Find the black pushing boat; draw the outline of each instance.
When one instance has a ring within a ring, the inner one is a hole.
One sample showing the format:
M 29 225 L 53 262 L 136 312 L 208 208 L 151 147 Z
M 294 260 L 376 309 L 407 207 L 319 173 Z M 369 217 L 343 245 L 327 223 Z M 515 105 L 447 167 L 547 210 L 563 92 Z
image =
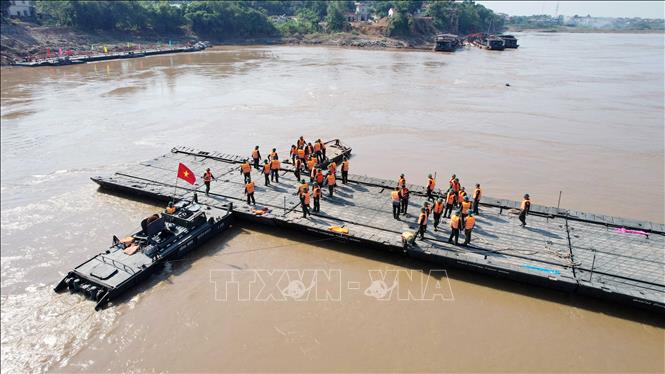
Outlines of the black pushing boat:
M 502 39 L 504 43 L 504 47 L 506 48 L 510 48 L 515 49 L 519 47 L 517 38 L 515 36 L 502 34 L 497 36 Z
M 462 43 L 457 35 L 449 34 L 440 34 L 436 36 L 435 44 L 433 49 L 434 51 L 449 52 L 453 52 L 462 46 Z
M 66 275 L 55 288 L 55 292 L 69 291 L 75 293 L 79 293 L 96 302 L 95 310 L 103 308 L 108 302 L 146 278 L 166 261 L 180 257 L 201 245 L 211 237 L 226 229 L 230 224 L 232 207 L 228 205 L 226 210 L 212 207 L 207 207 L 191 202 L 183 200 L 175 204 L 175 212 L 152 216 L 141 222 L 141 230 L 127 238 L 120 240 L 115 237 L 110 248 L 79 265 Z

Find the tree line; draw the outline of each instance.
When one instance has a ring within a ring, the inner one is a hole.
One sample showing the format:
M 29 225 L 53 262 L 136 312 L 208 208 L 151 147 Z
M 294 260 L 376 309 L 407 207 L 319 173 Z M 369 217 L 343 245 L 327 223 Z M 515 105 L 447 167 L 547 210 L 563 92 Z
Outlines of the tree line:
M 333 1 L 313 0 L 184 1 L 64 0 L 60 1 L 36 1 L 38 11 L 44 22 L 70 26 L 86 31 L 154 31 L 158 33 L 183 33 L 189 30 L 201 36 L 216 39 L 228 37 L 252 37 L 301 35 L 319 32 L 337 32 L 350 30 L 350 25 L 347 21 L 346 14 L 355 11 L 354 1 L 344 0 Z M 463 34 L 492 30 L 501 30 L 504 19 L 483 6 L 468 0 L 457 2 L 449 0 L 398 0 L 394 1 L 366 1 L 368 12 L 378 18 L 386 17 L 390 8 L 394 8 L 394 15 L 389 20 L 388 34 L 394 36 L 407 36 L 414 33 L 414 19 L 418 16 L 431 17 L 434 25 L 439 31 Z

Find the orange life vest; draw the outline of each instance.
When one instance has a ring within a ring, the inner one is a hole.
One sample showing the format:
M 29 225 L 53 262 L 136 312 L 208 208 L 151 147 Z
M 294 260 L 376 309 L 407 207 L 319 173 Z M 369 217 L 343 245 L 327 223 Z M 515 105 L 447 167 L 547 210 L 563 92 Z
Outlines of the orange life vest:
M 337 166 L 335 162 L 331 162 L 328 167 L 328 170 L 333 174 L 337 173 L 336 172 L 336 168 Z
M 271 162 L 271 170 L 279 170 L 280 168 L 280 161 L 276 159 L 273 159 Z
M 245 185 L 246 191 L 249 194 L 254 193 L 255 190 L 254 183 L 250 181 Z
M 314 151 L 317 152 L 321 150 L 321 144 L 318 142 L 317 141 L 314 145 Z
M 313 197 L 316 198 L 320 198 L 321 194 L 321 189 L 319 187 L 315 187 L 313 190 Z
M 447 195 L 446 204 L 451 205 L 453 205 L 455 201 L 455 198 L 456 196 L 454 192 L 449 192 Z
M 276 158 L 278 159 L 278 154 L 276 152 L 272 151 L 269 156 L 269 159 L 272 160 Z
M 302 195 L 305 190 L 309 188 L 309 185 L 306 183 L 304 183 L 299 186 L 298 191 L 299 195 Z
M 307 161 L 307 165 L 309 170 L 313 170 L 316 165 L 316 160 L 314 159 L 309 159 L 311 160 Z
M 302 137 L 300 138 L 299 138 L 297 142 L 298 148 L 300 148 L 304 147 L 305 143 L 305 141 Z
M 436 201 L 438 202 L 435 202 L 433 210 L 435 214 L 440 214 L 443 212 L 444 206 L 443 202 Z
M 294 146 L 292 146 L 290 151 L 290 155 L 293 156 L 293 155 L 297 155 L 297 148 Z
M 249 163 L 244 163 L 241 165 L 241 169 L 243 173 L 250 173 L 251 171 L 251 167 Z
M 521 203 L 521 210 L 525 210 L 530 209 L 530 200 L 524 199 Z
M 466 196 L 467 195 L 465 191 L 459 191 L 458 195 L 459 197 L 459 201 L 464 201 L 464 199 Z
M 475 224 L 475 218 L 474 216 L 470 216 L 466 218 L 464 224 L 465 222 L 465 228 L 466 230 L 470 230 L 474 228 Z
M 302 159 L 306 158 L 305 157 L 305 151 L 302 149 L 298 149 L 297 152 L 298 157 Z
M 349 162 L 350 161 L 346 160 L 342 162 L 342 171 L 348 172 L 349 170 Z
M 255 148 L 252 152 L 252 158 L 256 160 L 259 159 L 259 151 L 256 149 Z
M 434 190 L 434 188 L 436 184 L 436 182 L 434 178 L 429 178 L 428 181 L 427 189 L 430 190 Z
M 461 203 L 462 206 L 461 211 L 462 209 L 462 214 L 467 214 L 469 209 L 470 209 L 471 205 L 471 203 L 467 201 L 465 201 Z
M 453 229 L 459 229 L 460 223 L 460 218 L 458 215 L 454 215 L 451 217 L 450 226 Z
M 476 188 L 474 191 L 473 198 L 475 200 L 479 200 L 481 198 L 482 194 L 482 192 L 480 188 Z
M 421 213 L 418 220 L 418 224 L 422 226 L 422 225 L 426 225 L 428 221 L 428 214 L 426 213 Z
M 395 191 L 395 190 L 391 192 L 391 197 L 393 202 L 399 202 L 400 200 L 399 191 Z
M 328 185 L 332 185 L 331 186 L 336 184 L 336 179 L 334 174 L 329 174 L 327 177 L 327 181 Z
M 212 179 L 212 173 L 207 171 L 206 171 L 203 176 L 204 182 L 210 182 Z
M 324 176 L 322 172 L 319 171 L 316 175 L 316 181 L 318 184 L 322 184 L 324 180 Z
M 305 206 L 310 204 L 310 193 L 311 192 L 307 191 L 305 193 L 304 191 L 303 198 Z
M 270 166 L 272 165 L 268 164 L 264 164 L 263 166 L 263 170 L 264 174 L 269 174 L 270 172 Z
M 168 207 L 167 206 L 166 211 L 167 214 L 171 214 L 175 213 L 176 209 L 176 207 Z

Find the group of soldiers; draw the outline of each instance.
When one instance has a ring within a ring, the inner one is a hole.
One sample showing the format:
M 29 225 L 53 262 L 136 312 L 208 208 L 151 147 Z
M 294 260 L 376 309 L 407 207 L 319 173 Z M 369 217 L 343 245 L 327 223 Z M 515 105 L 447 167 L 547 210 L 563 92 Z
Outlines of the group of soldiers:
M 417 222 L 419 228 L 417 233 L 423 241 L 430 215 L 433 216 L 434 231 L 437 231 L 442 218 L 449 218 L 451 231 L 448 241 L 458 246 L 460 231 L 464 230 L 464 245 L 469 245 L 476 220 L 475 216 L 479 213 L 478 207 L 483 194 L 480 184 L 476 184 L 472 196 L 468 195 L 455 173 L 451 177 L 447 191 L 435 198 L 436 179 L 430 174 L 427 181 L 426 190 L 427 199 L 420 211 Z M 327 161 L 325 144 L 319 139 L 313 143 L 306 143 L 302 135 L 290 149 L 290 158 L 294 166 L 294 174 L 300 183 L 297 189 L 301 204 L 304 218 L 311 215 L 309 208 L 313 200 L 313 212 L 320 212 L 321 188 L 327 185 L 330 197 L 333 197 L 337 182 L 337 165 L 334 161 L 328 162 L 326 175 L 319 166 Z M 265 178 L 265 186 L 270 186 L 271 182 L 279 183 L 279 173 L 281 166 L 277 152 L 274 147 L 268 157 L 260 164 L 261 157 L 259 146 L 255 146 L 251 155 L 254 168 L 262 172 Z M 406 216 L 411 192 L 407 186 L 405 176 L 401 174 L 391 195 L 394 219 L 400 220 L 400 215 Z M 251 176 L 252 165 L 249 158 L 244 160 L 239 169 L 244 179 L 247 204 L 256 204 L 254 196 L 255 186 Z M 522 227 L 526 227 L 526 218 L 531 206 L 529 195 L 525 194 L 521 204 L 519 217 Z M 348 184 L 349 160 L 345 157 L 341 165 L 342 184 Z M 208 168 L 203 176 L 207 196 L 210 189 L 210 182 L 215 179 Z M 304 173 L 309 174 L 309 183 L 300 176 Z

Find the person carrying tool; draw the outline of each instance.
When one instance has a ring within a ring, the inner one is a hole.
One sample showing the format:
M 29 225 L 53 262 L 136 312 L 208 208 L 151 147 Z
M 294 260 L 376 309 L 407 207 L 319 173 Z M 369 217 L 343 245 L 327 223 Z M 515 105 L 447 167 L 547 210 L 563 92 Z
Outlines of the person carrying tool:
M 436 185 L 436 181 L 431 174 L 428 175 L 427 190 L 427 198 L 428 202 L 430 200 L 434 201 L 434 197 L 433 194 L 432 194 Z
M 348 176 L 349 166 L 349 162 L 347 157 L 344 157 L 344 159 L 341 166 L 342 182 L 342 184 L 347 184 L 348 182 Z
M 270 184 L 270 179 L 269 177 L 271 173 L 271 165 L 268 160 L 264 160 L 263 171 L 263 172 L 265 179 L 265 186 L 269 186 Z
M 454 245 L 458 245 L 460 227 L 461 227 L 460 211 L 458 210 L 459 211 L 455 211 L 450 221 L 451 232 L 450 236 L 448 240 L 448 243 L 453 243 L 453 237 L 454 239 Z
M 407 215 L 407 210 L 409 203 L 409 196 L 410 192 L 408 188 L 404 185 L 401 189 L 400 191 L 401 195 L 401 208 L 400 210 L 402 214 Z
M 426 208 L 421 208 L 421 213 L 419 217 L 417 222 L 419 226 L 419 230 L 418 232 L 420 235 L 420 239 L 424 241 L 424 235 L 426 231 L 428 220 L 429 213 Z
M 475 189 L 473 195 L 473 205 L 472 210 L 475 215 L 479 214 L 478 213 L 478 208 L 482 195 L 482 191 L 480 187 L 480 184 L 476 184 Z
M 470 243 L 472 230 L 475 226 L 475 217 L 472 212 L 469 212 L 469 213 L 464 222 L 465 238 L 463 245 L 466 246 Z
M 301 202 L 303 213 L 303 218 L 306 218 L 308 215 L 312 215 L 309 211 L 310 197 L 310 193 L 308 189 L 305 189 L 303 193 L 301 198 Z
M 278 179 L 279 179 L 280 162 L 277 157 L 276 155 L 275 158 L 272 159 L 271 164 L 271 181 L 276 181 L 274 182 L 279 183 Z
M 526 227 L 526 217 L 528 214 L 530 210 L 531 203 L 529 194 L 525 194 L 523 199 L 521 203 L 520 210 L 519 219 L 521 222 L 521 227 Z
M 253 151 L 251 156 L 252 156 L 254 167 L 255 169 L 259 170 L 259 164 L 261 157 L 258 144 L 256 145 Z
M 400 208 L 401 196 L 400 191 L 400 187 L 398 186 L 397 185 L 393 191 L 391 191 L 391 198 L 393 210 L 393 215 L 394 219 L 399 220 Z
M 243 163 L 240 166 L 240 172 L 244 177 L 244 183 L 246 183 L 251 180 L 251 167 L 249 163 L 248 159 L 245 159 Z
M 257 205 L 256 204 L 254 197 L 255 188 L 254 184 L 255 183 L 250 180 L 245 185 L 245 193 L 247 196 L 247 202 L 248 206 L 250 204 L 250 200 L 253 205 Z
M 215 178 L 211 172 L 209 168 L 207 168 L 202 177 L 204 182 L 205 188 L 205 194 L 207 195 L 209 194 L 211 181 Z
M 440 219 L 444 210 L 444 202 L 442 198 L 438 198 L 438 199 L 434 204 L 433 210 L 434 226 L 434 231 L 438 231 L 438 227 Z
M 321 189 L 318 183 L 314 183 L 313 188 L 313 210 L 314 212 L 318 212 L 320 211 L 320 207 Z
M 456 195 L 452 189 L 451 187 L 447 192 L 446 197 L 446 203 L 445 210 L 443 216 L 445 218 L 450 218 L 456 201 Z
M 336 188 L 336 178 L 334 173 L 328 173 L 328 174 L 326 177 L 326 182 L 327 184 L 329 189 L 330 197 L 333 197 L 335 186 Z

